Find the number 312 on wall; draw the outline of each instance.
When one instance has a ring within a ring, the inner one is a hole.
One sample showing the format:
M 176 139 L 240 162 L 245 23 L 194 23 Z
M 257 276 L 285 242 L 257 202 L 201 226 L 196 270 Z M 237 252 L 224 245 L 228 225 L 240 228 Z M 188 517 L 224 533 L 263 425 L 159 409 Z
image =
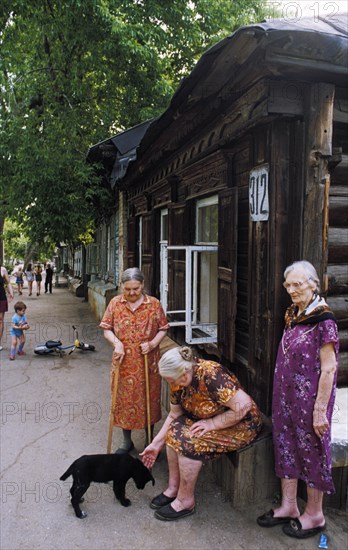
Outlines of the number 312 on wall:
M 256 222 L 259 221 L 267 221 L 269 216 L 268 184 L 269 168 L 269 164 L 264 164 L 264 165 L 257 167 L 250 171 L 249 180 L 249 207 L 251 220 Z

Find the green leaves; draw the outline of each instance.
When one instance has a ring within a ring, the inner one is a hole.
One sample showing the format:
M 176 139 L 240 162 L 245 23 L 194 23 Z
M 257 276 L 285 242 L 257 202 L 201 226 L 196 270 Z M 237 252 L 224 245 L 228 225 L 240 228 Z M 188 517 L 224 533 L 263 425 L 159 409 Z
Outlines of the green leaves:
M 94 224 L 108 216 L 115 204 L 110 191 L 85 162 L 88 148 L 111 135 L 158 115 L 165 109 L 182 77 L 189 73 L 203 51 L 243 23 L 262 17 L 262 1 L 256 0 L 97 0 L 2 0 L 0 18 L 0 97 L 0 218 L 7 216 L 20 222 L 32 241 L 44 242 L 48 235 L 53 242 L 73 242 L 86 232 L 89 236 Z

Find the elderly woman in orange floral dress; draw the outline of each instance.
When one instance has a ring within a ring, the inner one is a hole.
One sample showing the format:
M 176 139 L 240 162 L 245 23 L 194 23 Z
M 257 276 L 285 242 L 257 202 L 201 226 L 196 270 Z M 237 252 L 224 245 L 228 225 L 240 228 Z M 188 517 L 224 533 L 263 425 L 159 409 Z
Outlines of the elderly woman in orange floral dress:
M 149 375 L 151 432 L 155 423 L 161 419 L 161 378 L 158 371 L 159 345 L 164 337 L 169 326 L 162 307 L 158 300 L 144 292 L 144 274 L 136 266 L 123 272 L 121 279 L 123 294 L 115 297 L 110 302 L 99 326 L 104 330 L 104 336 L 114 348 L 112 361 L 111 382 L 111 388 L 113 388 L 115 372 L 119 368 L 119 376 L 115 410 L 114 415 L 114 425 L 123 428 L 123 441 L 120 447 L 116 452 L 120 454 L 131 451 L 134 447 L 130 432 L 135 429 L 145 429 L 147 425 L 145 376 L 144 363 L 144 354 L 148 354 L 148 365 Z M 146 431 L 146 445 L 148 444 Z
M 193 514 L 195 510 L 195 487 L 202 464 L 206 461 L 220 457 L 224 452 L 231 452 L 244 447 L 252 442 L 262 428 L 261 415 L 254 401 L 245 393 L 236 377 L 216 362 L 208 360 L 194 360 L 191 347 L 172 348 L 161 357 L 159 364 L 159 373 L 171 386 L 171 405 L 169 414 L 161 429 L 152 442 L 141 454 L 144 463 L 148 468 L 152 467 L 162 447 L 166 444 L 169 473 L 168 487 L 151 501 L 150 507 L 156 510 L 155 517 L 160 520 L 171 521 Z

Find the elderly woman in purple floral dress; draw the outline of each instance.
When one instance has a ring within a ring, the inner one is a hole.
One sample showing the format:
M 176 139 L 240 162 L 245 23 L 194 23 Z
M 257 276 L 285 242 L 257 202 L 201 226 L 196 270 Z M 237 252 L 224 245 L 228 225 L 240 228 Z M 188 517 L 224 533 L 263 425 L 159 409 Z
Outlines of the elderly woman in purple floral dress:
M 338 350 L 338 333 L 335 318 L 323 298 L 319 296 L 319 278 L 312 264 L 306 261 L 298 261 L 287 267 L 284 273 L 284 286 L 293 302 L 286 312 L 285 319 L 285 328 L 278 352 L 274 377 L 273 402 L 273 437 L 275 453 L 276 475 L 281 478 L 282 498 L 280 507 L 261 516 L 256 520 L 261 527 L 269 527 L 283 523 L 283 530 L 286 535 L 298 538 L 306 538 L 315 535 L 325 528 L 325 520 L 322 505 L 324 492 L 330 494 L 335 491 L 331 474 L 331 460 L 330 437 L 331 421 L 334 404 Z M 307 502 L 304 512 L 300 515 L 296 500 L 298 479 L 304 480 L 307 487 Z

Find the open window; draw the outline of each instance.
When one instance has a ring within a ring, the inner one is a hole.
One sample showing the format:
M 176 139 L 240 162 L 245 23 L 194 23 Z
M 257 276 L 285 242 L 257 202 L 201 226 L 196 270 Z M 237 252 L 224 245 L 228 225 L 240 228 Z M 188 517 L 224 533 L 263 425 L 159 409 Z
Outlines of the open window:
M 191 218 L 187 213 L 187 207 L 178 204 L 172 218 L 172 234 L 181 235 L 180 240 L 167 242 L 163 232 L 161 244 L 161 301 L 171 326 L 185 326 L 185 339 L 188 344 L 217 343 L 218 293 L 218 195 L 198 200 L 194 203 L 195 211 L 195 232 L 192 236 L 195 244 L 191 245 L 187 244 L 188 232 L 184 230 L 184 221 Z
M 185 339 L 188 344 L 217 343 L 217 281 L 211 289 L 209 285 L 210 279 L 208 273 L 209 269 L 217 270 L 217 245 L 168 246 L 166 242 L 161 242 L 161 272 L 162 276 L 161 287 L 161 302 L 171 326 L 185 326 Z

